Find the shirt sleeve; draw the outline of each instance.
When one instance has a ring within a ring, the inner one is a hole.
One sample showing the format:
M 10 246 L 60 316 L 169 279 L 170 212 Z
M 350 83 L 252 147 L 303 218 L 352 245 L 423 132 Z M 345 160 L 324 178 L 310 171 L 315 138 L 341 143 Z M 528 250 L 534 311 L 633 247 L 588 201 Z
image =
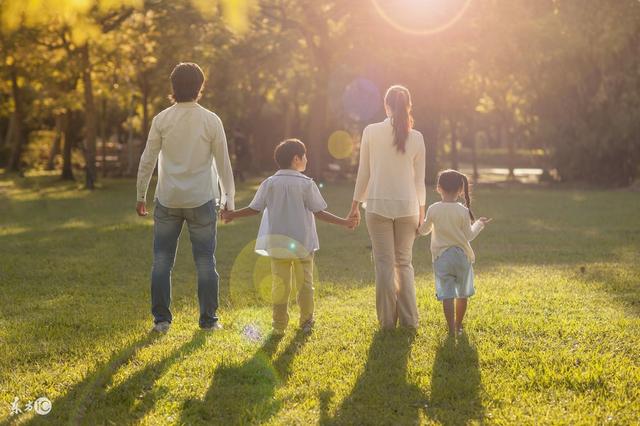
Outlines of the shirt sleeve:
M 426 214 L 425 221 L 420 225 L 419 229 L 419 233 L 422 235 L 427 235 L 432 232 L 433 228 L 433 212 L 430 207 L 429 209 L 428 207 Z
M 266 204 L 268 189 L 268 178 L 262 182 L 253 198 L 248 207 L 256 211 L 262 211 L 266 208 Z
M 234 199 L 235 195 L 235 188 L 234 179 L 228 149 L 227 141 L 223 125 L 220 119 L 216 117 L 216 122 L 214 125 L 212 140 L 212 148 L 216 169 L 219 176 L 219 182 L 221 190 L 220 206 L 224 206 L 226 204 L 228 209 L 233 210 L 235 209 Z
M 353 200 L 360 202 L 366 201 L 368 190 L 370 174 L 370 162 L 369 139 L 369 135 L 368 128 L 365 128 L 362 135 L 360 150 L 359 163 L 355 187 Z
M 310 181 L 310 185 L 308 185 L 307 189 L 304 195 L 304 204 L 307 209 L 314 213 L 326 210 L 327 204 L 321 194 L 319 189 L 314 181 Z
M 426 205 L 426 190 L 425 179 L 426 157 L 426 150 L 424 140 L 420 133 L 420 144 L 418 152 L 414 159 L 414 174 L 416 193 L 418 201 L 420 206 Z
M 137 202 L 145 202 L 148 188 L 158 157 L 162 143 L 161 135 L 158 128 L 157 116 L 153 118 L 151 125 L 147 141 L 145 148 L 140 159 L 137 177 Z
M 463 220 L 463 229 L 465 236 L 468 241 L 471 241 L 477 237 L 479 233 L 483 230 L 484 226 L 482 222 L 478 220 L 471 224 L 471 220 L 467 210 L 465 207 L 466 216 Z

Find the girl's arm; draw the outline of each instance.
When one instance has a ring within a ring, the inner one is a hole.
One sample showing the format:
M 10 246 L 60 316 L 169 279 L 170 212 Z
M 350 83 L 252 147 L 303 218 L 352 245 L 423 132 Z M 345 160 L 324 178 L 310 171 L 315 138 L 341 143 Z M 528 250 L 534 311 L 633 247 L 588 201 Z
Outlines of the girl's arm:
M 347 219 L 339 217 L 327 211 L 319 211 L 314 213 L 315 217 L 325 222 L 329 223 L 343 226 L 351 228 L 355 226 L 356 219 L 352 217 L 352 218 Z
M 433 226 L 432 216 L 431 218 L 430 211 L 431 210 L 427 209 L 425 221 L 420 224 L 418 229 L 418 233 L 422 235 L 427 235 L 432 232 Z M 421 206 L 421 209 L 425 207 Z
M 491 222 L 492 219 L 489 219 L 485 217 L 481 217 L 472 224 L 470 218 L 466 218 L 464 226 L 463 224 L 464 229 L 463 230 L 468 241 L 471 241 L 476 238 L 481 231 L 482 231 L 487 223 Z

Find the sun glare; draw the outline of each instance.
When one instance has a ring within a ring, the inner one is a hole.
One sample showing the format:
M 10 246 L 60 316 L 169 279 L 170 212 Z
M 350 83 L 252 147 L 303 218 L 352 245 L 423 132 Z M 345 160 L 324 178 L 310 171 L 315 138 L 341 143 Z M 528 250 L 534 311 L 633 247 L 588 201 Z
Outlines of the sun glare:
M 401 32 L 417 35 L 429 35 L 441 32 L 453 26 L 464 14 L 472 0 L 371 0 L 378 14 L 390 25 Z

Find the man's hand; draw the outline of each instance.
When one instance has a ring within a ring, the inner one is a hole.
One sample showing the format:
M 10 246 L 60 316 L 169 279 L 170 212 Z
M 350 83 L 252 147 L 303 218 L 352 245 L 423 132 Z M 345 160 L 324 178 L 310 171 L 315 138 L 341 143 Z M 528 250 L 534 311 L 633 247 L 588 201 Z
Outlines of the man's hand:
M 230 223 L 233 219 L 232 211 L 228 210 L 226 203 L 221 210 L 220 208 L 220 218 L 225 224 Z
M 492 218 L 480 217 L 478 220 L 485 225 L 491 222 L 492 220 Z
M 140 216 L 146 216 L 148 215 L 148 211 L 146 209 L 146 202 L 142 201 L 138 201 L 136 205 L 136 211 L 139 217 Z

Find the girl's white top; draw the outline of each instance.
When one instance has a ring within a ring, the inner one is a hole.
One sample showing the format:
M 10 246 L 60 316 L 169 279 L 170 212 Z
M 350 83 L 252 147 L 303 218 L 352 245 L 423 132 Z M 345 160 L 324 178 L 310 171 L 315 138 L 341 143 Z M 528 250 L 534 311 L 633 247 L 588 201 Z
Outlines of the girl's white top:
M 257 254 L 278 258 L 306 258 L 319 249 L 319 243 L 316 227 L 314 213 L 325 210 L 327 205 L 314 181 L 302 173 L 288 169 L 282 169 L 262 182 L 248 208 L 263 212 L 255 248 Z
M 426 205 L 425 168 L 425 146 L 422 134 L 414 129 L 410 130 L 406 143 L 406 148 L 404 153 L 398 151 L 393 143 L 393 128 L 389 118 L 381 122 L 372 124 L 366 127 L 363 132 L 360 150 L 360 159 L 353 200 L 363 202 L 367 211 L 392 219 L 419 214 L 419 206 Z
M 425 235 L 431 233 L 431 240 L 430 247 L 432 255 L 432 260 L 435 261 L 447 248 L 455 246 L 462 248 L 467 256 L 470 262 L 475 262 L 475 255 L 469 243 L 479 234 L 485 225 L 480 221 L 475 221 L 472 225 L 468 210 L 463 204 L 456 202 L 437 202 L 429 206 L 427 210 L 425 221 L 421 225 L 419 229 L 420 234 Z
M 137 201 L 145 201 L 148 187 L 156 163 L 158 160 L 158 178 L 155 196 L 163 206 L 173 208 L 191 208 L 198 207 L 213 199 L 220 200 L 221 205 L 227 204 L 228 209 L 233 210 L 235 189 L 232 171 L 223 124 L 217 115 L 201 106 L 196 102 L 180 102 L 162 111 L 153 118 L 145 149 L 140 160 L 137 181 Z M 220 194 L 218 184 L 222 190 Z

